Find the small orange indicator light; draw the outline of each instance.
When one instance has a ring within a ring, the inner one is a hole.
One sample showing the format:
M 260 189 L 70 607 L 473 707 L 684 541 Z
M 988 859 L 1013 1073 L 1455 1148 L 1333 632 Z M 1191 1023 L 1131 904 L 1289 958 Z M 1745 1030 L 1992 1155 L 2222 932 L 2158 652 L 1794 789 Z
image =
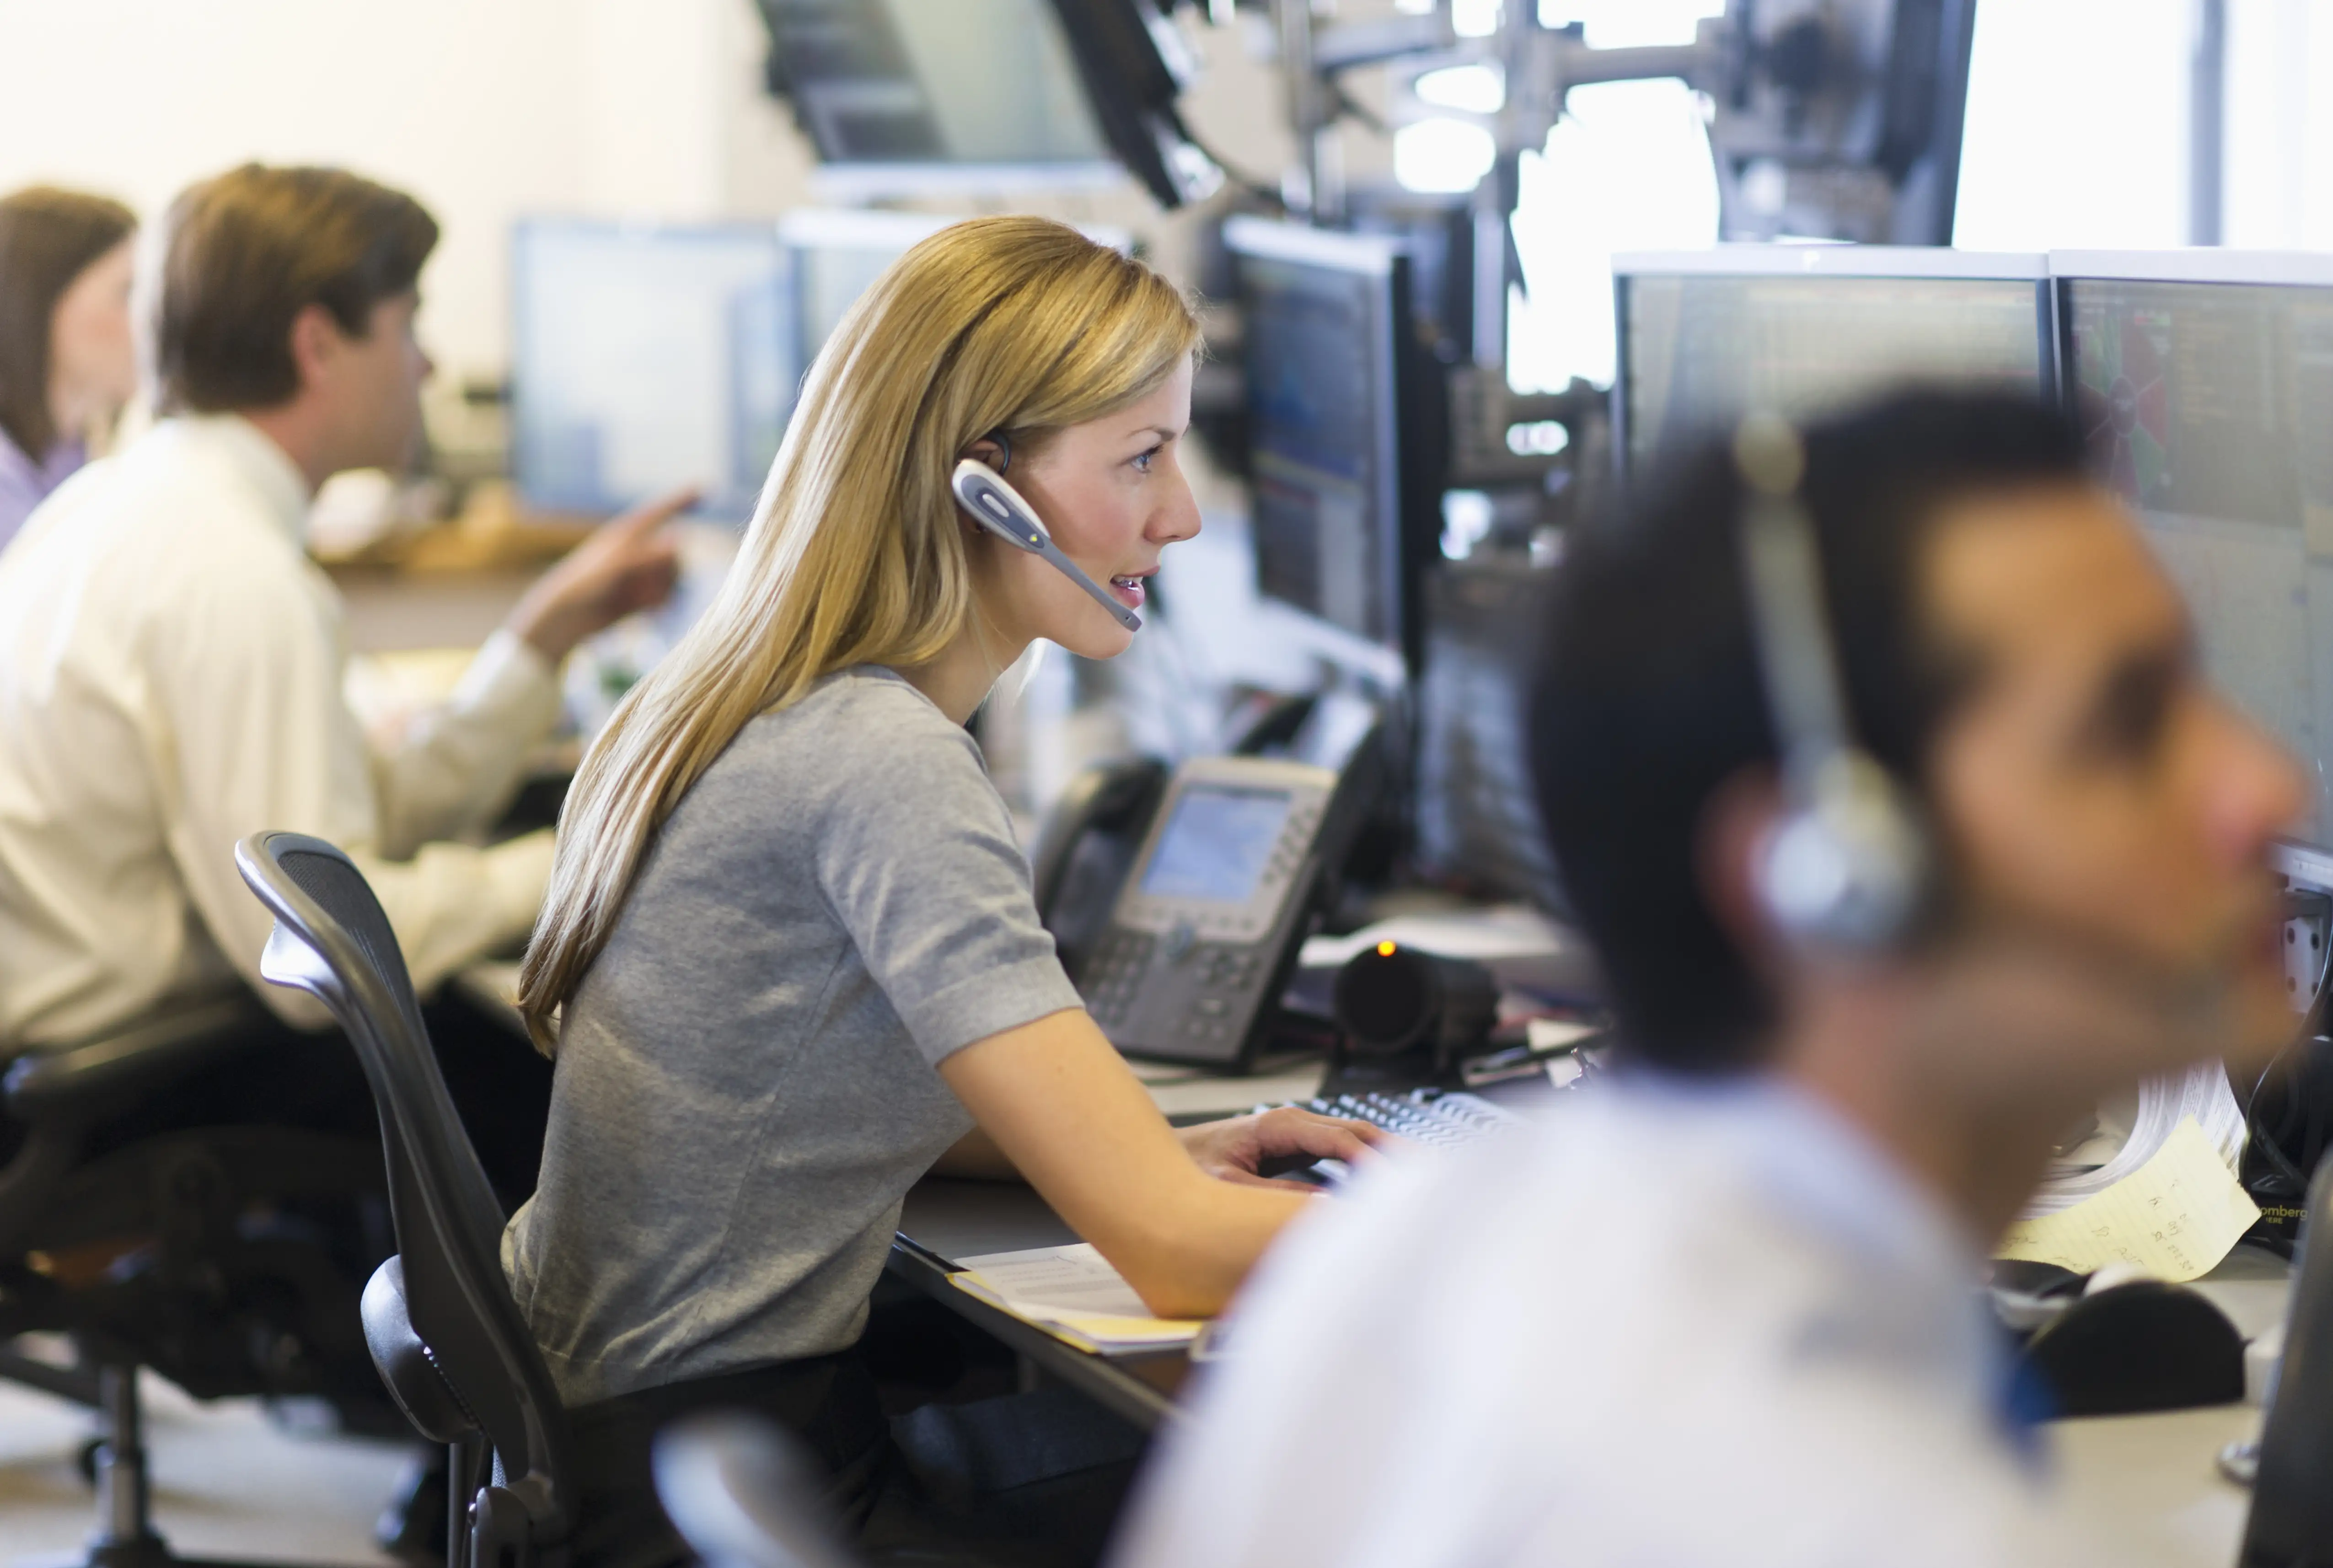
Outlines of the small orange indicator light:
M 1383 940 L 1377 945 L 1376 951 L 1380 957 L 1391 957 L 1397 950 L 1397 944 L 1391 940 Z

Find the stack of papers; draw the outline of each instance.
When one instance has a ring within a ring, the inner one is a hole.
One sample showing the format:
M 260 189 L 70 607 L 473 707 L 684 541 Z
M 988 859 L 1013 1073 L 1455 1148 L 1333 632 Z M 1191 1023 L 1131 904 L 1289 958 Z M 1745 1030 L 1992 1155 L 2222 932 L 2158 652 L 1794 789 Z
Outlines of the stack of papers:
M 1187 1347 L 1205 1326 L 1201 1321 L 1162 1319 L 1153 1316 L 1132 1287 L 1090 1244 L 1065 1246 L 959 1258 L 962 1269 L 949 1276 L 952 1284 L 1090 1353 L 1121 1355 Z
M 2241 1156 L 2247 1135 L 2243 1113 L 2229 1087 L 2224 1068 L 2216 1061 L 2202 1064 L 2183 1074 L 2148 1081 L 2141 1086 L 2128 1136 L 2098 1164 L 2077 1159 L 2056 1164 L 2025 1211 L 2028 1218 L 2063 1211 L 2134 1175 L 2165 1145 L 2181 1121 L 2193 1119 L 2203 1138 L 2232 1172 Z
M 2193 1118 L 2183 1119 L 2165 1143 L 2136 1173 L 2058 1212 L 2020 1221 L 2010 1228 L 1996 1253 L 1999 1256 L 2052 1264 L 2086 1275 L 2117 1262 L 2148 1276 L 2180 1283 L 2196 1279 L 2215 1267 L 2260 1217 L 2258 1209 Z
M 2129 1134 L 2099 1162 L 2059 1161 L 1996 1251 L 2000 1256 L 2052 1263 L 2086 1275 L 2117 1261 L 2173 1282 L 2194 1279 L 2216 1265 L 2261 1217 L 2235 1175 L 2246 1135 L 2245 1120 L 2218 1062 L 2142 1085 Z

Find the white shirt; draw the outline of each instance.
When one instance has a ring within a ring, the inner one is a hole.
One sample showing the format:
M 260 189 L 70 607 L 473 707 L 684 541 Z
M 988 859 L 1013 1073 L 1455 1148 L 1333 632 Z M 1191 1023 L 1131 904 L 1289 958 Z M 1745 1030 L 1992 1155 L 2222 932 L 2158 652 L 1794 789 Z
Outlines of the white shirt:
M 348 850 L 378 892 L 422 991 L 466 961 L 524 935 L 537 913 L 549 871 L 548 832 L 485 850 L 446 839 L 483 827 L 514 795 L 527 752 L 557 717 L 559 693 L 549 664 L 518 639 L 501 634 L 482 650 L 450 702 L 385 750 L 375 750 L 342 696 L 348 649 L 338 592 L 302 549 L 308 486 L 283 451 L 245 419 L 224 416 L 166 420 L 119 456 L 84 469 L 45 503 L 0 559 L 0 1042 L 55 1043 L 111 1027 L 176 996 L 228 985 L 238 971 L 287 1019 L 305 1025 L 322 1018 L 310 998 L 258 982 L 257 965 L 272 920 L 234 869 L 234 843 L 263 828 L 312 832 Z
M 1388 1162 L 1299 1224 L 1241 1300 L 1224 1360 L 1209 1368 L 1191 1423 L 1170 1437 L 1123 1534 L 1115 1568 L 1438 1568 L 1956 1565 L 2130 1562 L 2057 1506 L 2036 1468 L 2021 1460 L 1995 1398 L 2004 1366 L 1976 1290 L 1980 1255 L 1945 1215 L 1838 1118 L 1776 1082 L 1695 1087 L 1642 1078 L 1601 1085 L 1493 1146 Z

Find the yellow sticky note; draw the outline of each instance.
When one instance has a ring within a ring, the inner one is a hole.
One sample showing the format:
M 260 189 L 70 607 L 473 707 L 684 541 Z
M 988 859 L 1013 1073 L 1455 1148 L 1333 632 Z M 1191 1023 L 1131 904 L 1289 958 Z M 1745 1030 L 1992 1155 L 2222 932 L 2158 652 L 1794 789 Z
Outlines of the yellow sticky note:
M 2131 1176 L 2055 1215 L 2019 1221 L 2009 1228 L 1995 1254 L 2001 1257 L 2053 1264 L 2084 1275 L 2115 1262 L 2128 1263 L 2152 1276 L 2180 1283 L 2198 1278 L 2218 1264 L 2261 1215 L 2193 1117 L 2183 1118 L 2163 1147 Z

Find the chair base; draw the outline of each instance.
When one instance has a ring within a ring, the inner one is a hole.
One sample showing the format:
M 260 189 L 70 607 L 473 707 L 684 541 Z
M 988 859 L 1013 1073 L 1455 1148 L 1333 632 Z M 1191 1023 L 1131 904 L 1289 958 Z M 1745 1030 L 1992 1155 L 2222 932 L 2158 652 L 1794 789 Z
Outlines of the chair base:
M 160 1537 L 149 1534 L 140 1540 L 93 1544 L 78 1555 L 37 1556 L 15 1560 L 13 1568 L 303 1568 L 300 1564 L 284 1562 L 238 1562 L 212 1559 L 186 1558 L 176 1555 Z
M 101 1363 L 94 1369 L 102 1435 L 97 1458 L 98 1531 L 82 1553 L 21 1559 L 19 1568 L 302 1568 L 289 1562 L 244 1563 L 178 1557 L 151 1525 L 146 1451 L 142 1438 L 142 1417 L 135 1365 Z

